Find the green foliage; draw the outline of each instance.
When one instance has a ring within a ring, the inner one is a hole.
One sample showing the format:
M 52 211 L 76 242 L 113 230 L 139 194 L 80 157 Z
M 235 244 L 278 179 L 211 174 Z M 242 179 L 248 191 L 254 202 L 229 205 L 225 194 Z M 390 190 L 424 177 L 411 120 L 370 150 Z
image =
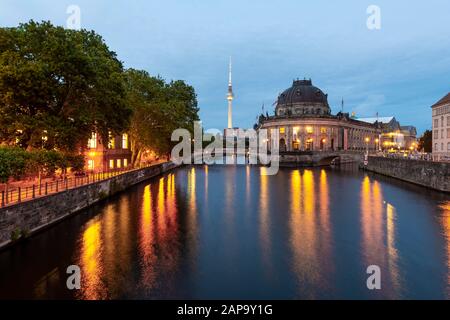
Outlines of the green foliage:
M 133 155 L 132 162 L 135 166 L 138 162 L 143 149 L 150 149 L 160 154 L 168 154 L 174 144 L 170 140 L 173 130 L 180 128 L 184 128 L 192 131 L 194 121 L 199 119 L 196 95 L 193 87 L 180 80 L 167 83 L 162 79 L 158 77 L 151 77 L 147 72 L 133 69 L 129 69 L 126 73 L 127 82 L 128 102 L 133 110 L 129 131 L 131 140 L 131 148 Z
M 15 147 L 0 147 L 0 183 L 6 183 L 10 177 L 18 178 L 24 174 L 26 170 L 27 164 L 30 158 L 30 155 L 22 149 Z
M 36 175 L 41 174 L 52 175 L 58 168 L 64 171 L 68 168 L 72 168 L 72 171 L 79 171 L 83 169 L 84 165 L 84 155 L 78 155 L 68 154 L 52 150 L 48 150 L 42 149 L 38 150 L 26 151 L 17 147 L 0 147 L 0 183 L 6 183 L 11 176 L 19 180 L 24 174 Z
M 52 150 L 47 150 L 42 149 L 38 150 L 34 150 L 29 153 L 30 156 L 27 163 L 27 173 L 33 175 L 37 175 L 41 173 L 49 175 L 54 173 L 58 167 L 58 164 L 62 163 L 63 158 L 64 158 L 62 154 L 56 151 Z
M 427 129 L 419 139 L 418 148 L 419 150 L 423 150 L 424 152 L 431 153 L 432 151 L 432 131 Z
M 63 158 L 67 161 L 68 167 L 70 167 L 72 172 L 80 172 L 84 170 L 85 164 L 85 159 L 84 155 L 67 155 Z
M 101 37 L 92 31 L 76 31 L 53 26 L 50 22 L 38 23 L 31 21 L 13 28 L 0 28 L 0 139 L 8 144 L 18 143 L 23 148 L 40 148 L 73 151 L 88 139 L 91 132 L 96 131 L 106 138 L 108 132 L 121 133 L 127 128 L 131 111 L 127 106 L 123 68 L 115 53 L 109 50 Z
M 15 228 L 11 233 L 10 238 L 12 242 L 16 241 L 20 239 L 22 235 L 21 229 L 19 228 Z

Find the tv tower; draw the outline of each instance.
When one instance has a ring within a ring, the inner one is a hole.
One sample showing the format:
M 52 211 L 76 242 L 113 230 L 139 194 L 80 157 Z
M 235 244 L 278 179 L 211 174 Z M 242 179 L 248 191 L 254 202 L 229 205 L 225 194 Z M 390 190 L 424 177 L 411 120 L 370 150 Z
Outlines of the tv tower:
M 232 123 L 232 101 L 234 97 L 233 95 L 232 86 L 232 65 L 231 58 L 230 56 L 229 65 L 229 73 L 228 92 L 227 96 L 228 106 L 228 129 L 229 129 L 233 128 Z

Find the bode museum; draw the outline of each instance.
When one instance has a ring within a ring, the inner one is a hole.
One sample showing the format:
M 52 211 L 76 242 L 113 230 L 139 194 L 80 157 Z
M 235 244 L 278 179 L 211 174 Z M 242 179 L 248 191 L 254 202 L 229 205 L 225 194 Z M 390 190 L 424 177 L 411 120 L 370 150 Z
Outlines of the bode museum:
M 292 86 L 279 95 L 276 103 L 275 116 L 260 115 L 256 129 L 268 129 L 268 135 L 273 130 L 279 130 L 279 147 L 281 152 L 286 151 L 324 151 L 347 150 L 377 150 L 379 146 L 379 138 L 382 132 L 382 127 L 380 122 L 370 123 L 356 120 L 347 113 L 340 112 L 335 115 L 331 114 L 331 110 L 328 103 L 327 94 L 313 85 L 311 80 L 294 80 Z

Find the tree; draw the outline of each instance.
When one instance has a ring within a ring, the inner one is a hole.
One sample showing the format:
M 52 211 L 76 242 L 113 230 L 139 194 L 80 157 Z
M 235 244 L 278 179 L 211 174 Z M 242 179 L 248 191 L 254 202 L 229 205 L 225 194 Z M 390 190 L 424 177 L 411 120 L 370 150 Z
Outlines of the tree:
M 418 148 L 419 150 L 423 150 L 424 152 L 431 153 L 432 151 L 432 131 L 427 129 L 419 139 Z
M 7 183 L 10 177 L 19 178 L 24 174 L 26 169 L 26 165 L 29 159 L 29 154 L 23 150 L 19 148 L 15 147 L 0 147 L 0 183 Z
M 126 103 L 123 68 L 115 53 L 109 50 L 101 37 L 94 32 L 85 30 L 77 31 L 54 26 L 49 22 L 38 23 L 31 21 L 13 28 L 0 28 L 0 140 L 8 144 L 17 144 L 27 149 L 40 148 L 73 151 L 87 140 L 93 131 L 98 132 L 107 141 L 109 132 L 116 134 L 122 133 L 127 128 L 131 111 Z
M 161 155 L 169 153 L 174 143 L 170 141 L 173 130 L 180 128 L 184 128 L 193 131 L 193 121 L 198 120 L 198 112 L 196 96 L 193 88 L 182 81 L 173 81 L 167 84 L 164 80 L 158 77 L 152 77 L 145 71 L 130 69 L 126 71 L 127 85 L 127 100 L 133 111 L 129 131 L 131 143 L 132 159 L 132 163 L 135 167 L 140 161 L 143 151 L 149 149 Z

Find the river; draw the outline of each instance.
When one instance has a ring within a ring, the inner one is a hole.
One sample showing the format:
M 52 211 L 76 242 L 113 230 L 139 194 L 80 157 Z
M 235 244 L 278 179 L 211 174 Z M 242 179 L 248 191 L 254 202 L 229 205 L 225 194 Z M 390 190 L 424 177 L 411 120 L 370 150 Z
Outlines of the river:
M 414 299 L 450 299 L 450 196 L 385 177 L 364 172 L 353 166 L 330 168 L 282 169 L 274 176 L 260 175 L 266 168 L 246 165 L 217 166 L 185 166 L 159 177 L 149 180 L 77 214 L 21 243 L 0 252 L 0 298 L 65 299 L 286 299 Z M 78 265 L 81 271 L 81 290 L 68 290 L 66 285 L 68 265 Z M 365 270 L 371 265 L 379 266 L 381 273 L 381 290 L 369 290 L 365 282 L 369 276 Z

